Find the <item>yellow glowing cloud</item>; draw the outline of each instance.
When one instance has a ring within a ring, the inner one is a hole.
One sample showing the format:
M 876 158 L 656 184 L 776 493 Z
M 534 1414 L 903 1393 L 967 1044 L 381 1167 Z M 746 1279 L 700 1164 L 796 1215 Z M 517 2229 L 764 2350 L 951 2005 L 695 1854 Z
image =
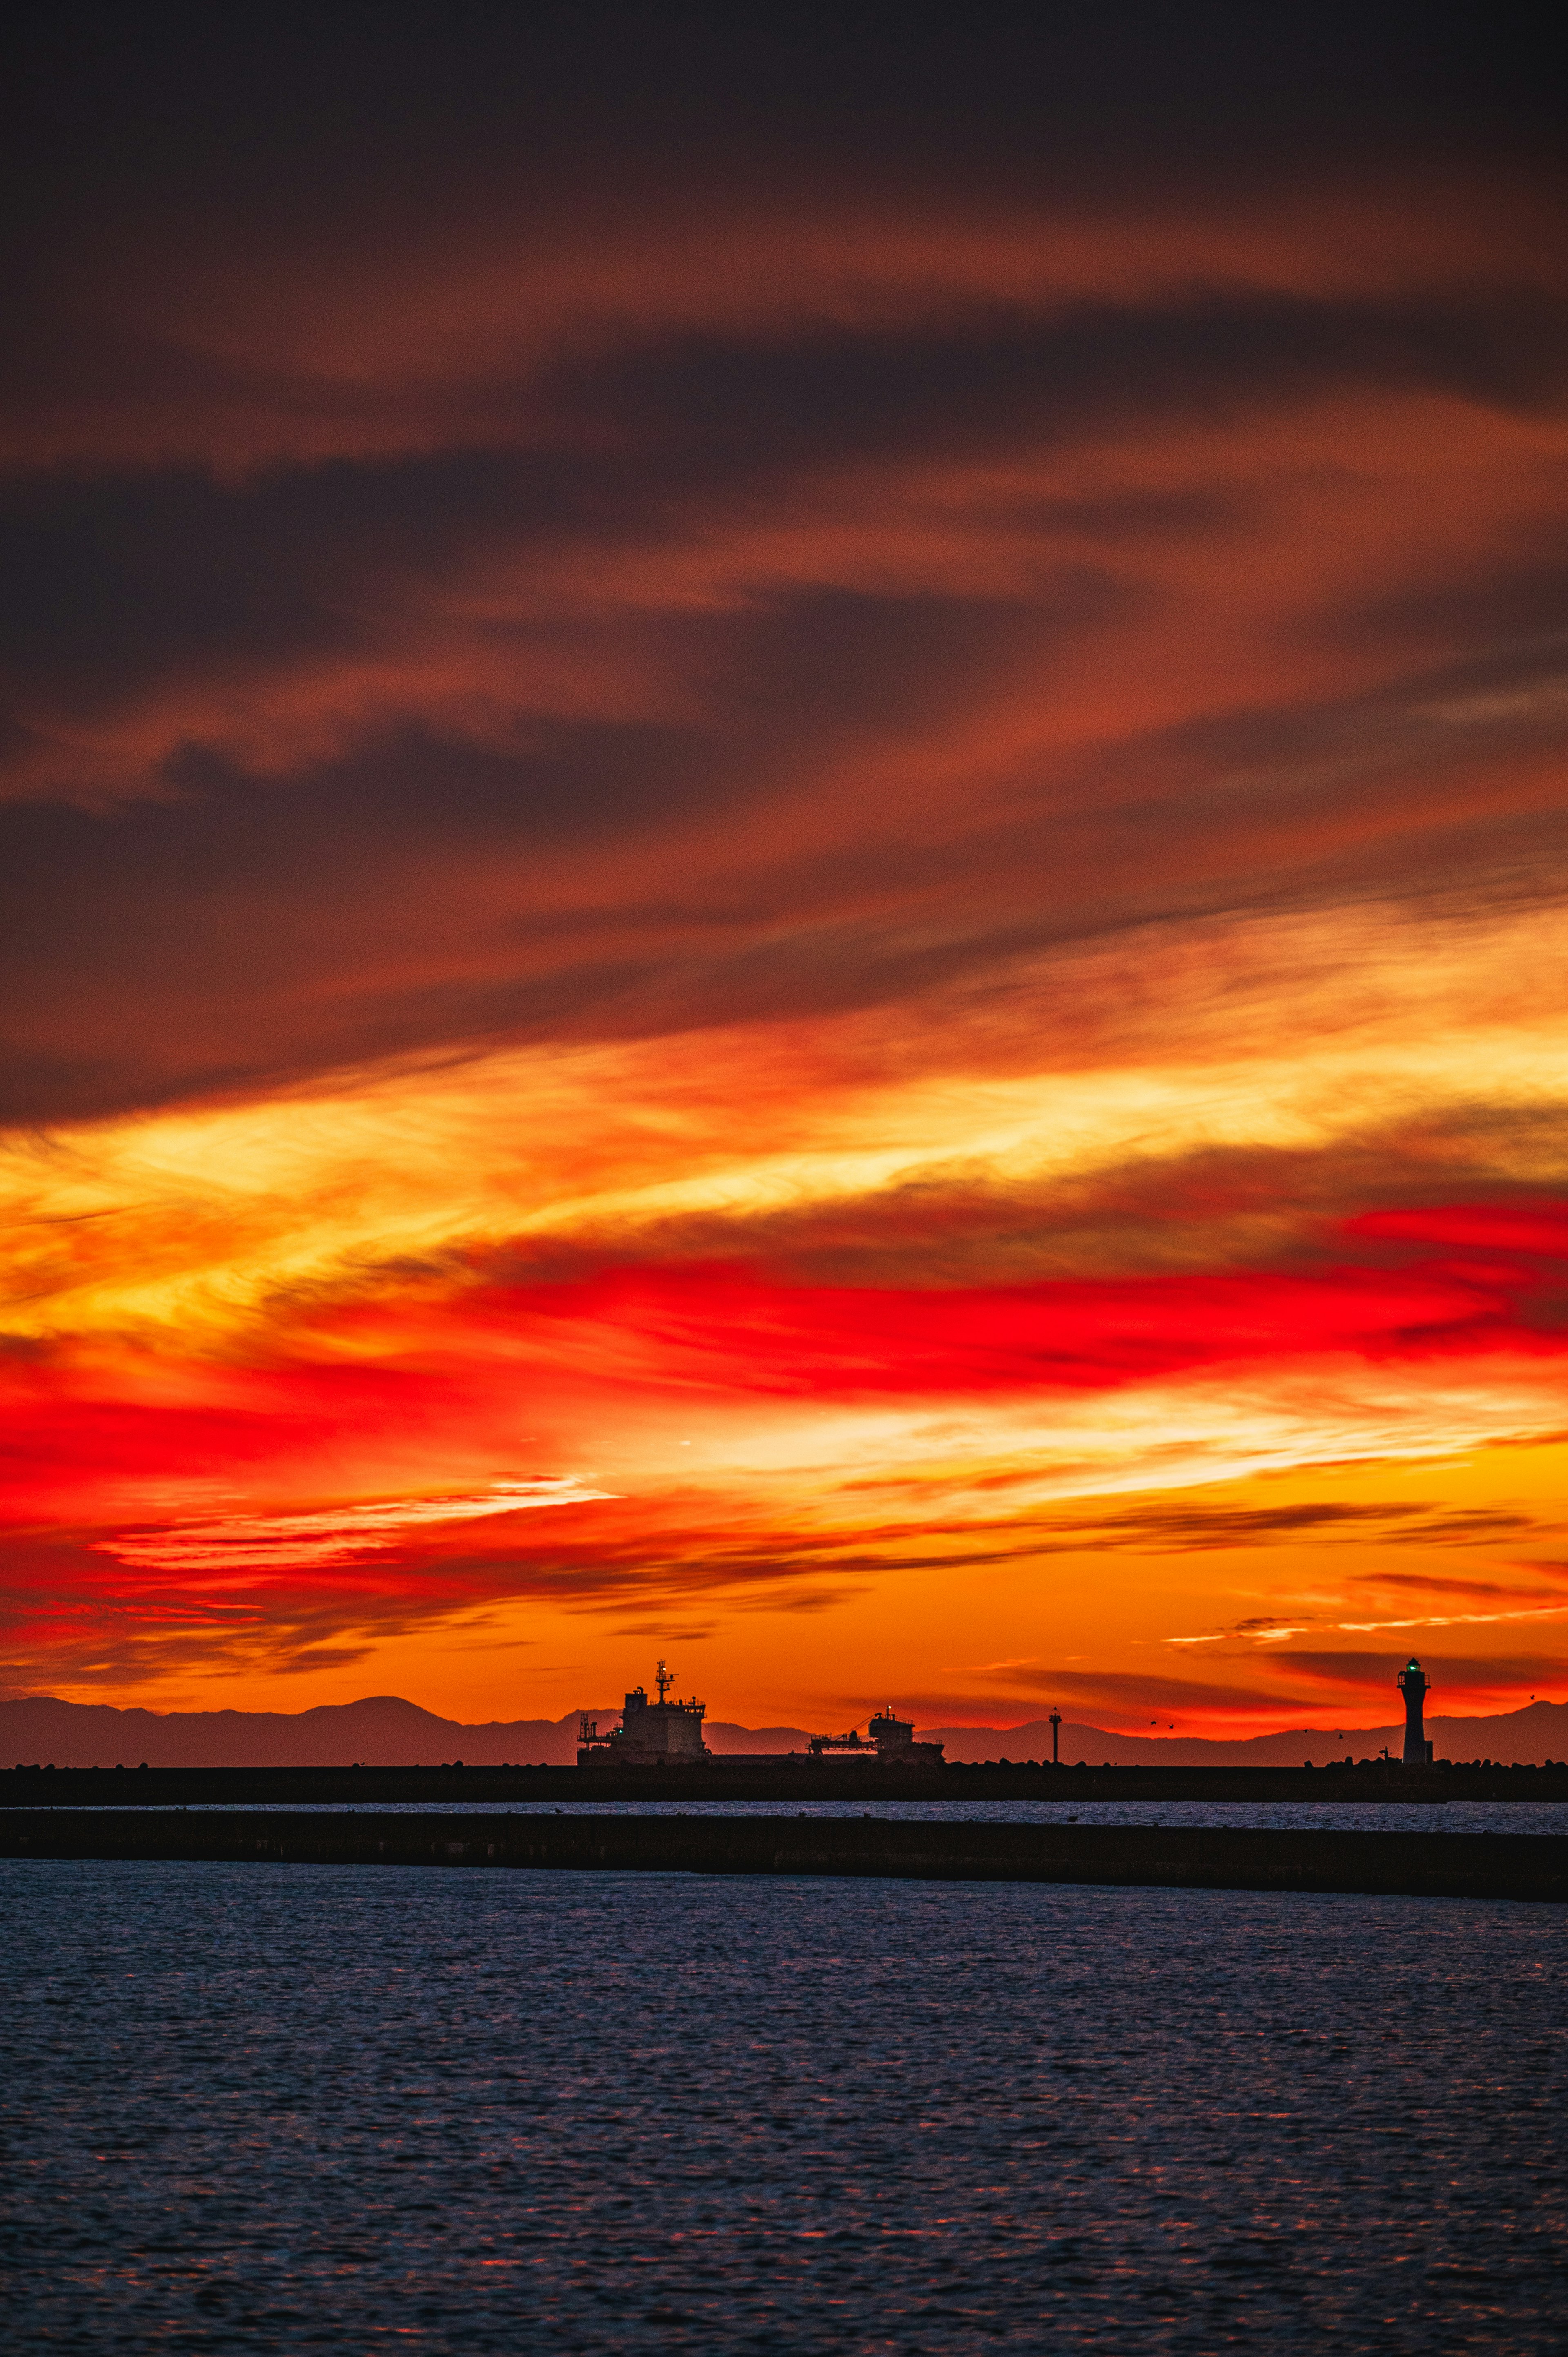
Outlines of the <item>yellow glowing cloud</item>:
M 914 1058 L 865 1016 L 614 1046 L 481 1054 L 434 1069 L 386 1067 L 306 1094 L 12 1137 L 0 1157 L 0 1199 L 16 1243 L 8 1324 L 22 1337 L 172 1330 L 186 1343 L 257 1329 L 304 1299 L 393 1283 L 499 1245 L 659 1253 L 695 1226 L 710 1256 L 747 1250 L 749 1232 L 772 1221 L 949 1187 L 1047 1200 L 1053 1189 L 1216 1149 L 1322 1151 L 1389 1122 L 1480 1124 L 1494 1172 L 1531 1181 L 1531 1118 L 1568 1109 L 1568 945 L 1554 914 L 1423 927 L 1377 915 L 1178 930 L 1152 942 L 1141 984 L 1165 1021 L 1158 1052 L 1135 1005 L 1099 1054 L 1064 1038 L 1060 1006 L 1115 983 L 1106 953 L 1066 952 L 1015 977 L 1004 1028 L 990 1006 L 957 1006 Z

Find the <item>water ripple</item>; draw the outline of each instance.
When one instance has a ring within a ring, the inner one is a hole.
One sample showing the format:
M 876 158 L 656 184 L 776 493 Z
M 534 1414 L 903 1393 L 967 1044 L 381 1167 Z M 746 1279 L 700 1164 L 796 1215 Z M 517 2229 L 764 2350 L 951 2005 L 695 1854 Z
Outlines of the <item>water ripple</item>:
M 9 2312 L 19 2347 L 71 2351 L 548 2352 L 789 2352 L 791 2357 L 951 2357 L 999 2348 L 1155 2352 L 1561 2352 L 1568 2307 L 1568 2199 L 1561 2130 L 1567 2037 L 1561 1910 L 1497 1904 L 1239 1893 L 607 1875 L 486 1876 L 205 1865 L 0 1861 L 15 1987 L 7 2016 Z

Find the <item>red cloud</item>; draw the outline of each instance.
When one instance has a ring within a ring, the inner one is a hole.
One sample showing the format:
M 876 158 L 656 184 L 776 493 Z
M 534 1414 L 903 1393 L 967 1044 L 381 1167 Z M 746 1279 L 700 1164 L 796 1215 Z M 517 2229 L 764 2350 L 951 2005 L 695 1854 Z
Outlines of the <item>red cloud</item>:
M 481 1349 L 507 1340 L 563 1365 L 615 1378 L 768 1394 L 966 1394 L 1001 1390 L 1107 1388 L 1219 1364 L 1291 1363 L 1343 1352 L 1377 1361 L 1459 1357 L 1502 1351 L 1552 1353 L 1568 1345 L 1556 1322 L 1555 1273 L 1534 1251 L 1499 1249 L 1485 1265 L 1436 1253 L 1398 1269 L 1347 1264 L 1300 1275 L 1265 1270 L 990 1287 L 929 1289 L 774 1285 L 726 1267 L 626 1267 L 563 1285 L 486 1288 L 407 1311 L 380 1307 L 348 1313 L 343 1329 L 365 1341 L 380 1329 L 396 1350 L 447 1349 L 462 1336 Z

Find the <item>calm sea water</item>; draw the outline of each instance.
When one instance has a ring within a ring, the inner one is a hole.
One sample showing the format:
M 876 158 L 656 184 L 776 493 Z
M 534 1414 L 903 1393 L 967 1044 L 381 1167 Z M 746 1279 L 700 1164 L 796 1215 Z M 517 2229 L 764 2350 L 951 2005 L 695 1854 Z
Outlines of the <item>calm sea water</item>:
M 1568 1803 L 1183 1803 L 1179 1802 L 875 1801 L 850 1806 L 842 1797 L 820 1802 L 705 1802 L 699 1800 L 540 1803 L 447 1802 L 371 1803 L 306 1802 L 196 1803 L 197 1808 L 254 1812 L 257 1808 L 327 1813 L 673 1815 L 691 1816 L 843 1816 L 1000 1823 L 1148 1824 L 1215 1827 L 1466 1833 L 1568 1834 Z
M 0 1863 L 12 1994 L 4 2015 L 5 2328 L 17 2349 L 135 2352 L 1554 2352 L 1568 2345 L 1568 1983 L 1562 1910 L 1505 1904 L 991 1885 L 37 1861 Z

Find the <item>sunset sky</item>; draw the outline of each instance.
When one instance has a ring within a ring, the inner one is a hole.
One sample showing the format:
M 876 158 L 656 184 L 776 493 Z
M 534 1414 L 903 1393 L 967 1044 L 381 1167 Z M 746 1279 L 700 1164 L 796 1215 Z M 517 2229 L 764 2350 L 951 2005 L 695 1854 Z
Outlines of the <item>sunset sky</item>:
M 6 1691 L 166 1707 L 287 1709 L 392 1692 L 466 1721 L 611 1702 L 663 1652 L 719 1718 L 840 1727 L 890 1696 L 927 1723 L 1005 1725 L 1050 1709 L 1123 1731 L 1222 1735 L 1391 1719 L 1397 1666 L 1418 1652 L 1445 1715 L 1568 1697 L 1568 207 L 1543 62 L 1473 12 L 995 8 L 907 13 L 637 10 L 36 11 L 13 83 L 5 152 L 16 238 L 4 402 L 3 1013 Z

